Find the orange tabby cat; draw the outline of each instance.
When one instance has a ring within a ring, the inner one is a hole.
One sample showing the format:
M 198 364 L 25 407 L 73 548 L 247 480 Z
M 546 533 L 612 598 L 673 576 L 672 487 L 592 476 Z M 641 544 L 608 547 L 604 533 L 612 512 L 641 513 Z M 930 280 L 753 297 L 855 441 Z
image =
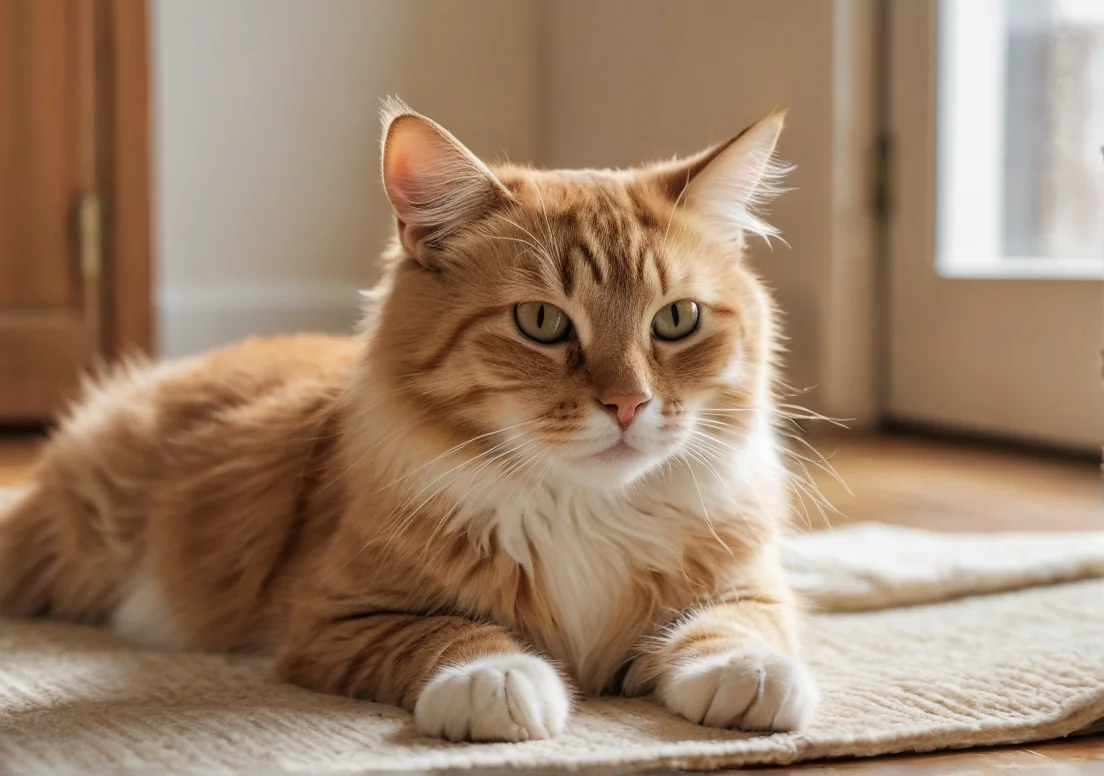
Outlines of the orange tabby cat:
M 0 524 L 0 612 L 107 624 L 124 637 L 160 646 L 273 654 L 279 676 L 307 688 L 395 704 L 413 712 L 418 731 L 454 740 L 543 739 L 564 730 L 575 692 L 647 694 L 697 724 L 767 731 L 793 730 L 810 721 L 818 692 L 797 655 L 795 603 L 780 570 L 775 544 L 790 507 L 772 397 L 777 332 L 770 297 L 741 259 L 746 234 L 772 233 L 752 212 L 782 172 L 771 160 L 784 117 L 777 113 L 692 158 L 623 171 L 546 171 L 485 165 L 443 128 L 395 102 L 384 111 L 383 178 L 398 230 L 361 331 L 353 339 L 307 336 L 251 340 L 201 356 L 154 365 L 131 363 L 101 379 L 61 425 L 37 468 L 32 486 Z

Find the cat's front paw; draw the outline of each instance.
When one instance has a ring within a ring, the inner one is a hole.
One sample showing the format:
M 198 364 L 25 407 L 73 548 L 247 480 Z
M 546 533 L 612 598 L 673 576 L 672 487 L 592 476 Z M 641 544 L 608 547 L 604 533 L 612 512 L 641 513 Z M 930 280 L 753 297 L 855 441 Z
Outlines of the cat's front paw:
M 782 652 L 766 649 L 736 650 L 684 662 L 666 672 L 657 688 L 658 697 L 671 710 L 693 722 L 707 726 L 755 731 L 785 732 L 797 730 L 807 725 L 814 715 L 819 701 L 819 694 L 811 675 L 800 661 Z
M 538 657 L 522 654 L 500 654 L 485 657 L 460 665 L 440 669 L 425 686 L 415 706 L 415 726 L 420 733 L 455 741 L 523 741 L 549 738 L 562 732 L 570 711 L 569 695 L 560 677 L 548 662 Z

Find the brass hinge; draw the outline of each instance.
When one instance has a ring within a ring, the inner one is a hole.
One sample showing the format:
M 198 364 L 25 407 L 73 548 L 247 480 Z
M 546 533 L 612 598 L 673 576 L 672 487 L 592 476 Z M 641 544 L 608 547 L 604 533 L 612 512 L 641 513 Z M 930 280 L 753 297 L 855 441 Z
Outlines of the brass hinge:
M 84 281 L 93 282 L 100 280 L 103 269 L 103 244 L 102 209 L 99 195 L 93 191 L 80 196 L 78 207 L 79 270 Z

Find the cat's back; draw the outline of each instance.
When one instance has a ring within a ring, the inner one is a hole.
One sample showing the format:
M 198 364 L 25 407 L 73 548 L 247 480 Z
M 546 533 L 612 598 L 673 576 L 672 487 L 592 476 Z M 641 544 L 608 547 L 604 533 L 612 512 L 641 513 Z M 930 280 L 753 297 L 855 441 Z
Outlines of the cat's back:
M 255 422 L 254 432 L 270 433 L 288 432 L 307 414 L 325 404 L 332 404 L 347 384 L 359 348 L 352 338 L 321 335 L 294 335 L 277 337 L 254 337 L 195 356 L 157 362 L 134 360 L 109 368 L 103 376 L 89 380 L 84 396 L 62 420 L 46 452 L 46 459 L 57 457 L 88 461 L 94 448 L 93 460 L 130 459 L 132 469 L 171 467 L 175 459 L 186 452 L 192 438 L 224 433 L 224 446 L 234 447 L 250 422 L 263 416 L 284 417 L 286 421 L 266 432 Z
M 334 412 L 357 356 L 357 345 L 353 339 L 320 335 L 297 335 L 267 338 L 255 337 L 198 355 L 156 362 L 131 358 L 88 380 L 83 395 L 60 421 L 39 463 L 36 479 L 48 489 L 75 491 L 101 511 L 146 513 L 149 501 L 158 498 L 165 488 L 187 482 L 187 477 L 237 461 L 239 466 L 249 466 L 256 450 L 291 450 L 293 440 L 311 435 L 312 428 Z
M 164 379 L 159 381 L 160 397 L 170 404 L 206 402 L 213 410 L 224 404 L 234 404 L 258 398 L 292 386 L 316 386 L 335 381 L 346 383 L 357 353 L 357 345 L 353 338 L 311 334 L 271 337 L 252 337 L 196 356 L 162 362 L 148 367 L 156 374 L 163 369 Z
M 188 359 L 153 366 L 150 397 L 164 431 L 179 433 L 206 422 L 221 425 L 232 421 L 235 415 L 245 415 L 262 407 L 278 413 L 281 408 L 293 413 L 341 393 L 347 384 L 359 348 L 352 338 L 320 335 L 293 335 L 278 337 L 255 337 Z M 145 376 L 138 374 L 137 381 L 141 384 Z

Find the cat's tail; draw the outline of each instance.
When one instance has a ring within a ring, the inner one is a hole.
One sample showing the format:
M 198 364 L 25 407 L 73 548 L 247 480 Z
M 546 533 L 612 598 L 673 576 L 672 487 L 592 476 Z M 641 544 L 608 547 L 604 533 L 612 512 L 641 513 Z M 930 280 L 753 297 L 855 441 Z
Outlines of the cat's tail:
M 96 562 L 81 541 L 79 524 L 71 513 L 81 505 L 73 494 L 58 492 L 37 482 L 25 488 L 0 492 L 0 616 L 19 618 L 49 616 L 84 622 L 101 622 L 108 612 L 116 574 L 104 572 L 103 564 Z
M 57 521 L 51 518 L 48 499 L 38 486 L 0 491 L 0 614 L 11 617 L 28 617 L 44 614 L 49 607 L 50 597 L 50 580 L 54 575 L 58 557 Z

